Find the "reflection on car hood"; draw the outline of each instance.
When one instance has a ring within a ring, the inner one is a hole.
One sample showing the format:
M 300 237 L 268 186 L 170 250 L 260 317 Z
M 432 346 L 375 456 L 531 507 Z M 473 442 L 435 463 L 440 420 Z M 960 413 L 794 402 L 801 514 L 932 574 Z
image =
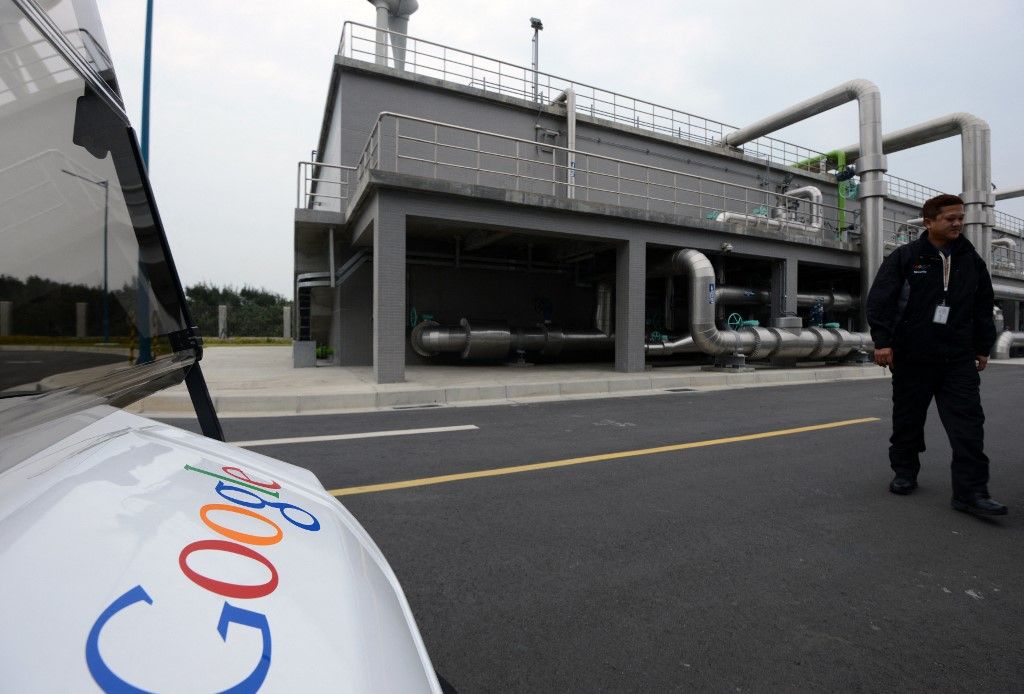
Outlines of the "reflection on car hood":
M 379 550 L 355 519 L 307 471 L 251 452 L 116 410 L 0 475 L 0 590 L 5 597 L 7 629 L 0 654 L 6 690 L 80 691 L 93 682 L 108 690 L 124 683 L 146 690 L 220 691 L 234 686 L 271 691 L 438 691 L 428 657 L 398 583 Z

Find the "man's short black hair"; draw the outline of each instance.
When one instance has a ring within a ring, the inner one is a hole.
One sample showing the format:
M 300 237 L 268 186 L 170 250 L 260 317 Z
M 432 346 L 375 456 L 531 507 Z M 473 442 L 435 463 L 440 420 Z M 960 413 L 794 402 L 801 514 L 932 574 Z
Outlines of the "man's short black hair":
M 926 201 L 923 205 L 921 215 L 923 219 L 936 219 L 943 207 L 958 205 L 964 205 L 963 201 L 959 196 L 950 194 L 941 194 Z

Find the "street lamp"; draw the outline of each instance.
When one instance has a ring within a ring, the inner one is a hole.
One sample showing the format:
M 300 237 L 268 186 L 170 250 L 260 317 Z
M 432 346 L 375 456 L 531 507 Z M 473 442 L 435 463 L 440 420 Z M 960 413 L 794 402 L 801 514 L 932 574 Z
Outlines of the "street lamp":
M 110 338 L 109 315 L 108 276 L 108 229 L 109 195 L 109 180 L 94 180 L 62 168 L 64 173 L 95 185 L 101 186 L 104 190 L 104 212 L 103 235 L 103 276 L 102 299 L 102 314 L 103 342 L 108 343 Z
M 533 55 L 532 70 L 533 68 L 533 90 L 534 102 L 539 101 L 538 78 L 539 48 L 539 31 L 543 29 L 543 25 L 541 20 L 535 17 L 531 17 L 530 22 L 534 32 L 532 41 Z
M 149 141 L 150 80 L 152 56 L 153 12 L 153 0 L 147 0 L 144 41 L 143 85 L 141 117 L 141 134 L 140 151 L 144 167 L 148 174 Z M 138 262 L 137 297 L 137 325 L 139 332 L 139 355 L 137 363 L 147 363 L 153 360 L 151 344 L 148 287 L 145 281 L 146 276 L 145 267 L 141 257 L 141 248 Z

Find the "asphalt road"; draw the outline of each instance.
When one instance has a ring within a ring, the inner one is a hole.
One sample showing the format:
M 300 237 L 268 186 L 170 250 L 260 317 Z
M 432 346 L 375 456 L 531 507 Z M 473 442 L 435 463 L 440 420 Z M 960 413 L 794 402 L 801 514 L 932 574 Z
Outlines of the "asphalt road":
M 576 464 L 341 497 L 383 549 L 404 588 L 435 666 L 460 692 L 736 691 L 1021 691 L 1024 670 L 1024 496 L 1019 405 L 1024 386 L 1024 368 L 995 364 L 982 376 L 993 496 L 1011 506 L 1010 516 L 993 522 L 955 512 L 949 508 L 949 448 L 933 408 L 919 490 L 907 498 L 888 494 L 889 383 L 884 380 L 494 407 L 436 408 L 362 414 L 223 421 L 229 441 L 472 425 L 479 429 L 416 435 L 260 446 L 259 452 L 308 468 L 331 490 L 570 459 Z M 865 418 L 876 421 L 657 452 L 648 449 Z M 578 458 L 626 451 L 638 453 L 589 463 Z

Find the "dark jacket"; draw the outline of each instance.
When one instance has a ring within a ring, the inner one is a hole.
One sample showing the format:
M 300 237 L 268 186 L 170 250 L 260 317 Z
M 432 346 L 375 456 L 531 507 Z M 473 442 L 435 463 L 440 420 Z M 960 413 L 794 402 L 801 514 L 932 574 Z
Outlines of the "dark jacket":
M 925 231 L 918 239 L 898 248 L 885 259 L 870 289 L 866 310 L 875 349 L 892 348 L 898 364 L 899 358 L 927 361 L 941 361 L 972 358 L 977 355 L 989 355 L 996 338 L 993 317 L 994 298 L 991 280 L 987 267 L 970 242 L 962 236 L 950 244 L 951 272 L 946 303 L 950 308 L 947 324 L 934 323 L 935 308 L 943 301 L 943 262 L 940 252 L 927 238 Z M 902 297 L 905 282 L 910 291 L 904 307 Z

